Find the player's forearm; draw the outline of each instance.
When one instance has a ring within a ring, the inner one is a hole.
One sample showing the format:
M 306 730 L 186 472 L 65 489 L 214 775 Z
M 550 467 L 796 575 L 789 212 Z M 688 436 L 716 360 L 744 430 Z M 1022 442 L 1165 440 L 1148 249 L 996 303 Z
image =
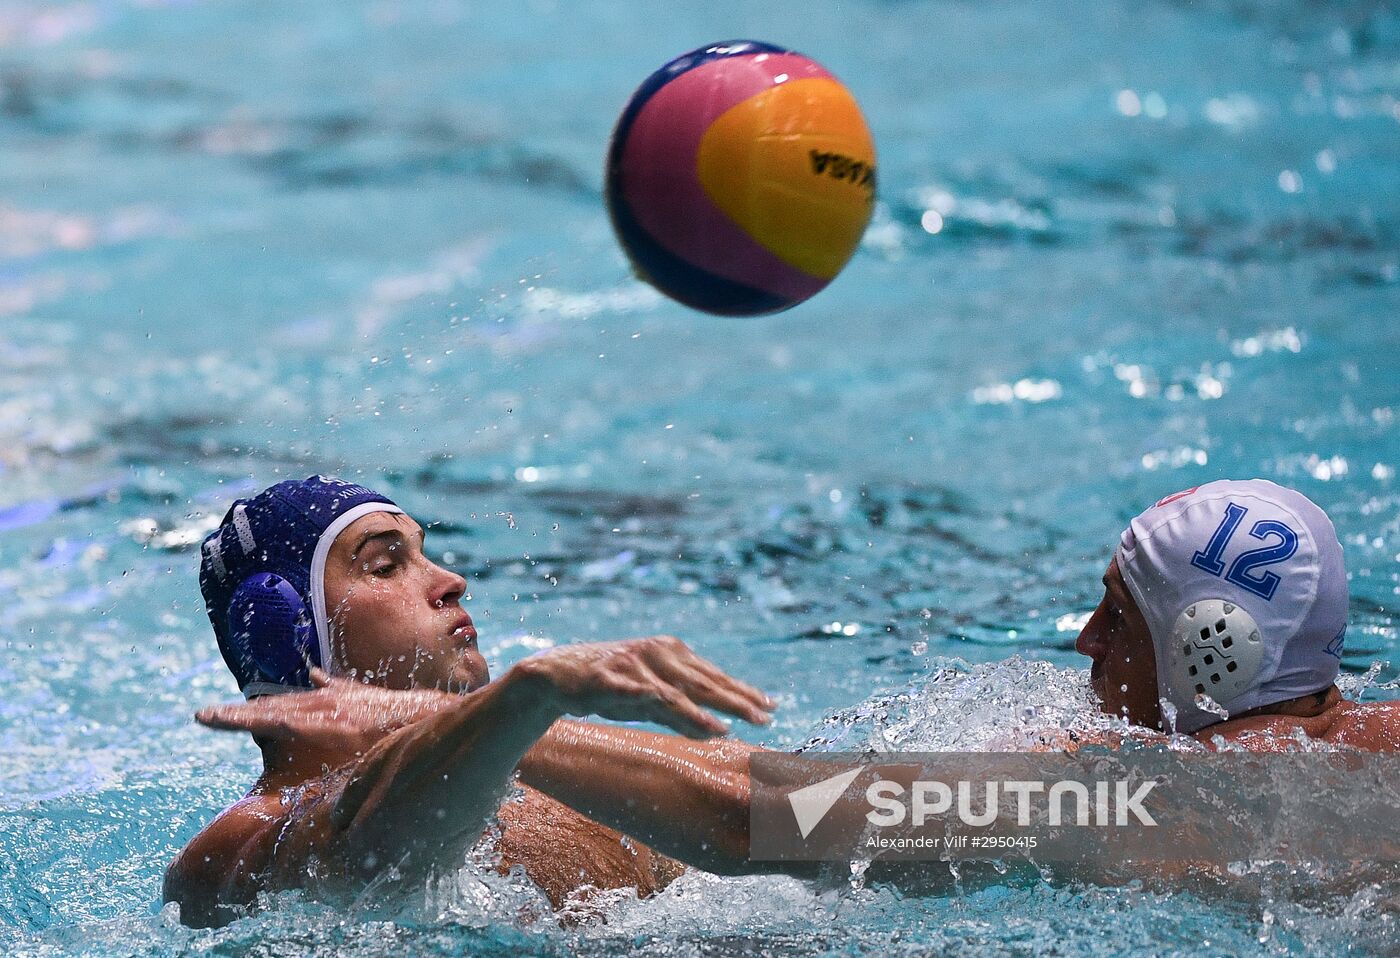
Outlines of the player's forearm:
M 345 788 L 335 802 L 329 824 L 340 836 L 344 858 L 351 863 L 372 854 L 381 862 L 411 855 L 425 863 L 454 856 L 476 839 L 506 787 L 510 773 L 526 751 L 561 713 L 550 696 L 541 694 L 530 678 L 509 671 L 505 676 L 383 739 L 358 763 Z
M 733 739 L 700 741 L 628 728 L 560 720 L 526 753 L 519 766 L 523 781 L 591 818 L 641 840 L 657 850 L 692 865 L 723 874 L 748 871 L 749 795 L 748 755 L 758 748 Z

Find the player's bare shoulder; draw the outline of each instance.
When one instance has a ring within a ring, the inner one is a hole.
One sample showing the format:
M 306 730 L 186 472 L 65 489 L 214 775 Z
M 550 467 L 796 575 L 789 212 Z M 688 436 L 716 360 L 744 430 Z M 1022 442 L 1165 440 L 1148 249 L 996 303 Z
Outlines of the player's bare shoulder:
M 195 927 L 220 926 L 236 918 L 243 909 L 252 904 L 271 862 L 277 839 L 288 818 L 287 807 L 279 793 L 253 793 L 223 811 L 188 843 L 167 869 L 162 898 L 180 904 L 182 922 Z
M 1368 751 L 1383 752 L 1400 752 L 1400 700 L 1369 703 L 1347 703 L 1330 727 L 1325 737 L 1328 741 Z

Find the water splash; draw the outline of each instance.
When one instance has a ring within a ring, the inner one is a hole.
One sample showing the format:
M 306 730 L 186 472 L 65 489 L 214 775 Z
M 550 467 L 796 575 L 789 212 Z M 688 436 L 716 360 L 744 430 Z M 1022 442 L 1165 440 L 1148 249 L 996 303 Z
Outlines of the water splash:
M 1122 726 L 1099 712 L 1085 670 L 1060 668 L 1043 661 L 1029 661 L 1015 655 L 1003 661 L 972 666 L 958 660 L 936 659 L 930 672 L 896 691 L 875 696 L 853 707 L 841 710 L 822 721 L 799 750 L 906 751 L 1011 751 L 1045 743 L 1051 733 L 1091 731 Z

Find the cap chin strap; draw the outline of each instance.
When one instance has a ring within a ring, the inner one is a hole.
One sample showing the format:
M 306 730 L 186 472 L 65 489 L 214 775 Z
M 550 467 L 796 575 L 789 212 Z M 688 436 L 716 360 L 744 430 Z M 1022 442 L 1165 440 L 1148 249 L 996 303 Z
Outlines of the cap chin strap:
M 1167 698 L 1178 710 L 1178 730 L 1191 731 L 1226 717 L 1220 714 L 1229 703 L 1251 689 L 1263 666 L 1264 646 L 1256 620 L 1244 609 L 1227 599 L 1209 598 L 1196 601 L 1181 612 L 1171 630 L 1165 651 Z

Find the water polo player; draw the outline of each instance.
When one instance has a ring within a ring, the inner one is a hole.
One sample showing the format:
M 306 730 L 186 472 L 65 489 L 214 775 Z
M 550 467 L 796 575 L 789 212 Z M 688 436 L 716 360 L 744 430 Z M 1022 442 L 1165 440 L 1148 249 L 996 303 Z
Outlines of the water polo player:
M 459 864 L 495 815 L 502 868 L 519 864 L 558 908 L 578 888 L 633 887 L 645 895 L 679 872 L 679 865 L 601 823 L 624 826 L 634 839 L 663 839 L 667 850 L 714 870 L 746 859 L 746 745 L 555 720 L 566 714 L 658 722 L 694 738 L 721 734 L 726 726 L 705 708 L 764 723 L 773 703 L 669 637 L 566 646 L 531 657 L 491 682 L 470 617 L 460 606 L 466 581 L 423 555 L 423 529 L 388 499 L 363 487 L 328 477 L 283 482 L 234 505 L 203 545 L 200 584 L 223 657 L 252 704 L 295 701 L 296 735 L 280 720 L 250 726 L 263 751 L 264 771 L 246 797 L 223 812 L 185 847 L 166 873 L 165 899 L 180 902 L 183 921 L 200 926 L 234 919 L 260 892 L 312 885 L 320 894 L 355 893 L 390 870 L 407 879 Z M 500 805 L 509 777 L 518 765 L 526 783 L 561 796 L 592 819 L 527 786 L 523 799 Z M 326 682 L 319 669 L 359 680 L 304 694 L 280 695 Z M 218 710 L 202 719 L 219 725 Z
M 1341 547 L 1327 514 L 1302 494 L 1265 480 L 1221 480 L 1165 498 L 1135 517 L 1124 532 L 1104 577 L 1105 595 L 1077 639 L 1076 650 L 1094 659 L 1090 679 L 1105 711 L 1150 729 L 1216 736 L 1266 749 L 1295 733 L 1368 750 L 1400 750 L 1400 702 L 1358 704 L 1344 700 L 1334 683 L 1340 669 L 1349 594 Z

